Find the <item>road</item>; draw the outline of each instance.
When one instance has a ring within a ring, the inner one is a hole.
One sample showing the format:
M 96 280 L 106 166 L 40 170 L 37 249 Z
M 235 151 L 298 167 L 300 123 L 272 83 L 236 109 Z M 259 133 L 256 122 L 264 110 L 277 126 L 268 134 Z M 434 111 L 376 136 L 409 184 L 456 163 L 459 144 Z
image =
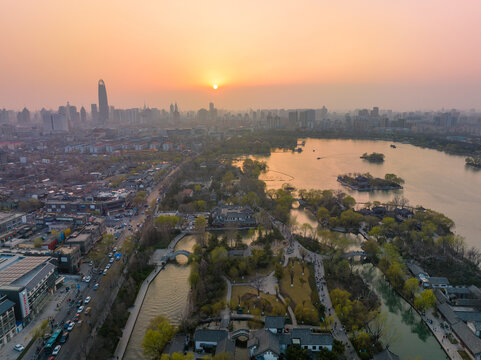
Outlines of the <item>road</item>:
M 109 262 L 107 255 L 98 268 L 89 267 L 88 265 L 83 265 L 83 271 L 72 289 L 68 292 L 65 291 L 65 287 L 54 294 L 56 301 L 58 298 L 58 308 L 53 310 L 53 314 L 52 328 L 58 323 L 60 327 L 66 322 L 73 319 L 77 311 L 77 307 L 76 303 L 80 300 L 84 301 L 89 295 L 91 298 L 90 303 L 83 306 L 86 308 L 94 305 L 97 301 L 101 301 L 105 302 L 105 297 L 99 298 L 99 293 L 93 289 L 95 283 L 99 283 L 99 290 L 103 285 L 103 280 L 104 276 L 99 274 L 99 269 L 104 269 Z M 92 339 L 95 329 L 88 331 L 89 323 L 94 326 L 95 322 L 89 316 L 82 313 L 80 317 L 82 321 L 80 325 L 76 324 L 71 333 L 68 340 L 62 347 L 56 359 L 63 360 L 78 359 L 85 356 L 86 348 L 85 343 Z M 137 230 L 139 226 L 145 222 L 149 214 L 142 208 L 138 214 L 130 218 L 128 223 L 112 246 L 120 249 L 126 240 Z M 149 205 L 159 197 L 159 191 L 166 189 L 171 183 L 173 176 L 179 171 L 180 165 L 171 170 L 169 174 L 158 184 L 152 188 L 147 198 L 147 204 Z M 23 359 L 37 359 L 42 360 L 47 359 L 48 355 L 43 350 L 38 353 L 42 346 L 40 338 L 28 351 L 25 355 Z M 8 356 L 4 357 L 0 351 L 1 359 L 15 359 L 20 353 L 13 351 L 14 342 L 9 351 L 2 349 Z M 119 272 L 119 278 L 122 263 L 125 259 L 111 263 L 111 268 L 108 272 Z M 91 280 L 88 284 L 80 281 L 81 277 L 85 275 L 91 276 Z M 119 285 L 108 290 L 109 294 L 117 293 Z M 52 317 L 44 311 L 38 320 Z M 132 231 L 128 230 L 131 225 Z M 77 283 L 80 285 L 77 290 Z

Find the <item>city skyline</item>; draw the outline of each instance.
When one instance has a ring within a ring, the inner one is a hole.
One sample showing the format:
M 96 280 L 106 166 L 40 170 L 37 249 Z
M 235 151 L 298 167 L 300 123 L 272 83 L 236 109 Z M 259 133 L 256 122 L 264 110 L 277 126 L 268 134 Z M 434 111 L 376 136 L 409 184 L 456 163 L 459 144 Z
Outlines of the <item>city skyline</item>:
M 407 1 L 399 4 L 374 1 L 367 3 L 348 1 L 339 4 L 305 1 L 300 3 L 246 2 L 235 5 L 218 1 L 202 4 L 193 2 L 169 3 L 145 2 L 141 5 L 120 1 L 113 4 L 89 1 L 73 5 L 54 0 L 45 4 L 29 3 L 13 3 L 3 6 L 0 29 L 10 35 L 0 41 L 7 56 L 0 58 L 0 66 L 5 69 L 0 86 L 1 107 L 19 109 L 25 106 L 30 109 L 51 108 L 67 102 L 88 106 L 96 101 L 94 83 L 103 78 L 109 86 L 109 103 L 120 108 L 138 107 L 144 104 L 164 108 L 176 100 L 185 109 L 196 110 L 211 101 L 226 109 L 269 108 L 304 108 L 325 106 L 338 110 L 376 106 L 398 110 L 454 108 L 465 109 L 476 108 L 481 96 L 481 71 L 478 65 L 481 60 L 478 19 L 481 3 L 465 2 L 462 7 L 454 3 L 429 1 L 423 2 Z

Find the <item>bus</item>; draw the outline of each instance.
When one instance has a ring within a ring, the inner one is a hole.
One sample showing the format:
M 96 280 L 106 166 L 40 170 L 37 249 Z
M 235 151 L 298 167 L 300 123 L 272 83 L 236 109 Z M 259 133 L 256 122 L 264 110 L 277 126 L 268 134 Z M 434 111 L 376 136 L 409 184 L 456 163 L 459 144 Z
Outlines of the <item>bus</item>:
M 58 339 L 62 332 L 62 329 L 60 328 L 56 330 L 55 331 L 50 338 L 45 346 L 46 351 L 50 352 L 53 351 L 54 345 Z

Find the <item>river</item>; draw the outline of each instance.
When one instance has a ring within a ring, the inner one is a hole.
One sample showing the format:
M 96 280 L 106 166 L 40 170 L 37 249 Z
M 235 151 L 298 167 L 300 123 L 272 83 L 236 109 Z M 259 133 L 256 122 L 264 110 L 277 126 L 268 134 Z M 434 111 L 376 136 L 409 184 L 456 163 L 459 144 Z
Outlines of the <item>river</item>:
M 401 360 L 411 360 L 415 359 L 430 360 L 440 360 L 448 358 L 437 341 L 422 320 L 417 312 L 403 299 L 397 294 L 383 277 L 381 271 L 370 264 L 366 264 L 361 266 L 356 266 L 364 280 L 379 297 L 381 301 L 381 312 L 386 314 L 386 327 L 385 335 L 381 339 L 384 345 L 388 344 L 391 351 L 400 356 Z
M 416 147 L 409 144 L 396 143 L 397 148 L 390 148 L 390 142 L 382 141 L 315 139 L 307 139 L 302 152 L 281 151 L 273 152 L 269 157 L 256 157 L 256 159 L 266 161 L 269 168 L 268 172 L 262 175 L 261 179 L 265 181 L 268 189 L 279 189 L 284 183 L 288 183 L 299 189 L 338 189 L 348 193 L 360 202 L 377 200 L 383 202 L 391 200 L 396 193 L 407 198 L 412 206 L 421 205 L 443 213 L 456 222 L 456 232 L 466 238 L 466 244 L 481 249 L 481 223 L 478 218 L 481 213 L 481 172 L 465 166 L 465 157 L 451 155 L 435 150 Z M 373 176 L 382 177 L 387 173 L 393 173 L 405 179 L 404 189 L 395 191 L 357 192 L 344 187 L 337 182 L 338 174 L 370 172 Z M 359 158 L 364 153 L 380 152 L 385 155 L 384 163 L 370 163 Z
M 144 359 L 141 344 L 144 335 L 151 319 L 156 316 L 162 315 L 169 319 L 173 325 L 177 325 L 181 322 L 186 306 L 190 287 L 188 283 L 188 278 L 190 274 L 190 269 L 184 256 L 181 255 L 176 258 L 177 262 L 169 262 L 163 270 L 158 274 L 149 287 L 130 339 L 123 359 L 127 360 Z M 179 241 L 174 250 L 186 250 L 191 251 L 196 243 L 196 239 L 194 235 L 187 235 Z M 250 237 L 247 231 L 241 231 L 242 240 L 245 244 L 249 244 L 253 241 L 255 236 Z M 219 237 L 228 236 L 227 234 L 221 231 L 215 232 Z
M 190 271 L 187 260 L 184 256 L 177 256 L 177 263 L 170 262 L 166 266 L 155 278 L 149 287 L 130 339 L 123 359 L 130 360 L 144 359 L 141 344 L 144 335 L 151 319 L 156 316 L 162 315 L 169 319 L 172 324 L 178 325 L 186 308 L 187 299 L 190 288 L 188 282 Z M 186 250 L 191 251 L 196 242 L 195 237 L 190 235 L 180 240 L 174 250 Z

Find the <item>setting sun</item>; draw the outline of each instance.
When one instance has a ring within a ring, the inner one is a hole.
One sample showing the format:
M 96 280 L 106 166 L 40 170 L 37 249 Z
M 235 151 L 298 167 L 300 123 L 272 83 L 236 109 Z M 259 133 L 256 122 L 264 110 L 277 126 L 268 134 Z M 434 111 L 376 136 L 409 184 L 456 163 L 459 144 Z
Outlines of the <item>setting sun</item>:
M 214 90 L 217 90 L 218 89 L 218 85 L 216 84 L 214 84 L 213 87 Z

